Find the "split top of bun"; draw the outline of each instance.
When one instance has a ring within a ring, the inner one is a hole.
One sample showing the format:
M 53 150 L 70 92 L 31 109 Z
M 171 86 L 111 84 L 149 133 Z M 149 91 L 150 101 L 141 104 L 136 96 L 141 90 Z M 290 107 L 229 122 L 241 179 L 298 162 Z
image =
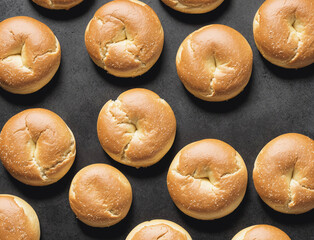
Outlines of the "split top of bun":
M 192 240 L 192 239 L 188 232 L 176 223 L 167 220 L 157 219 L 159 220 L 155 220 L 144 222 L 140 224 L 131 231 L 127 237 L 126 240 L 153 240 L 157 239 L 178 240 Z
M 171 108 L 167 102 L 159 97 L 156 93 L 146 89 L 131 89 L 121 94 L 116 101 L 111 100 L 106 103 L 99 114 L 97 125 L 98 136 L 103 149 L 115 160 L 123 164 L 135 167 L 147 167 L 156 163 L 166 154 L 173 144 L 176 132 L 176 121 L 175 116 Z
M 188 91 L 198 98 L 208 101 L 224 101 L 234 97 L 240 93 L 245 87 L 249 81 L 252 72 L 253 56 L 252 50 L 246 39 L 237 31 L 227 26 L 218 24 L 212 24 L 204 27 L 190 34 L 182 43 L 179 48 L 176 58 L 176 64 L 178 76 Z
M 6 19 L 0 23 L 0 86 L 4 89 L 10 92 L 20 94 L 25 94 L 32 93 L 38 90 L 48 83 L 54 75 L 60 65 L 61 53 L 60 45 L 54 34 L 49 27 L 35 19 L 28 17 L 20 16 Z
M 31 0 L 38 5 L 48 9 L 60 10 L 63 9 L 68 10 L 73 7 L 77 5 L 83 1 L 84 0 Z
M 0 235 L 1 239 L 8 240 L 16 240 L 20 239 L 27 240 L 40 240 L 40 230 L 39 221 L 36 213 L 32 207 L 26 202 L 22 199 L 16 196 L 3 194 L 0 194 Z
M 219 218 L 229 214 L 236 209 L 241 202 L 246 192 L 247 180 L 247 170 L 244 162 L 242 158 L 236 151 L 236 150 L 226 143 L 215 139 L 206 139 L 189 144 L 183 148 L 176 156 L 170 166 L 167 178 L 167 184 L 170 195 L 178 208 L 186 214 L 192 217 L 203 220 L 211 220 Z
M 255 187 L 259 195 L 265 203 L 275 210 L 283 213 L 292 214 L 300 214 L 312 210 L 314 207 L 314 141 L 310 138 L 304 135 L 295 133 L 288 133 L 277 137 L 268 143 L 260 152 L 256 159 L 253 172 L 253 178 Z
M 118 77 L 133 77 L 141 75 L 150 69 L 158 59 L 162 51 L 164 40 L 164 34 L 162 26 L 158 17 L 154 11 L 145 3 L 135 0 L 113 0 L 99 8 L 87 26 L 85 34 L 85 42 L 88 53 L 94 62 L 100 67 L 104 69 L 109 73 Z
M 193 14 L 197 14 L 206 13 L 211 11 L 217 8 L 224 0 L 162 0 L 164 3 L 175 10 L 185 13 Z
M 232 238 L 232 240 L 291 240 L 289 236 L 281 230 L 273 226 L 267 225 L 255 225 L 244 229 Z
M 314 9 L 314 5 L 312 0 L 266 0 L 260 7 L 255 16 L 253 24 L 254 38 L 257 46 L 262 55 L 270 62 L 281 67 L 288 68 L 301 68 L 309 65 L 314 62 Z
M 42 186 L 52 184 L 62 178 L 68 171 L 72 165 L 76 154 L 76 142 L 73 134 L 64 121 L 56 114 L 48 110 L 38 108 L 25 110 L 17 114 L 8 120 L 1 132 L 0 137 L 0 157 L 4 166 L 11 175 L 18 180 L 26 184 L 36 186 Z

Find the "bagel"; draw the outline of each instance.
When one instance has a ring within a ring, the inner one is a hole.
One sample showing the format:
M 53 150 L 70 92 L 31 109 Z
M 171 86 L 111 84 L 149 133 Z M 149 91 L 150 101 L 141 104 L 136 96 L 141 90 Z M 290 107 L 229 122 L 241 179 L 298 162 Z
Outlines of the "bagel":
M 154 240 L 158 239 L 175 240 L 192 240 L 192 239 L 188 232 L 176 223 L 167 220 L 160 219 L 144 222 L 135 227 L 129 234 L 126 239 L 127 240 Z
M 314 63 L 314 2 L 311 0 L 267 0 L 260 7 L 255 16 L 253 23 L 253 32 L 256 45 L 263 57 L 273 64 L 285 68 L 302 68 Z
M 52 31 L 44 24 L 32 18 L 20 16 L 6 19 L 0 23 L 0 87 L 12 93 L 19 94 L 27 94 L 35 92 L 45 86 L 53 77 L 59 68 L 61 57 L 61 49 L 58 40 Z
M 212 220 L 224 217 L 234 211 L 240 204 L 246 192 L 247 180 L 247 170 L 244 162 L 241 156 L 228 144 L 216 139 L 206 139 L 189 144 L 185 147 L 176 155 L 169 168 L 167 179 L 167 184 L 169 193 L 176 206 L 184 213 L 191 217 L 202 220 Z
M 38 218 L 36 213 L 32 207 L 26 202 L 22 199 L 16 196 L 4 194 L 0 194 L 0 235 L 2 240 L 21 240 L 19 239 L 28 240 L 40 240 L 40 226 Z
M 59 10 L 62 9 L 68 10 L 73 7 L 77 5 L 83 1 L 84 0 L 32 0 L 33 2 L 42 7 L 49 9 Z
M 13 177 L 27 185 L 40 186 L 49 185 L 56 182 L 64 176 L 71 167 L 74 161 L 76 153 L 76 144 L 73 134 L 64 121 L 56 114 L 48 110 L 39 108 L 37 109 L 29 109 L 21 112 L 10 118 L 4 126 L 0 134 L 0 158 L 5 168 Z
M 287 133 L 289 134 L 284 134 L 270 141 L 260 152 L 256 159 L 253 172 L 254 185 L 261 199 L 270 207 L 277 211 L 288 214 L 300 214 L 312 210 L 314 207 L 314 141 L 305 135 L 294 133 Z
M 72 181 L 69 193 L 69 200 L 71 208 L 79 220 L 92 227 L 108 227 L 118 223 L 126 216 L 130 208 L 132 201 L 132 191 L 130 183 L 124 175 L 118 169 L 106 164 L 94 164 L 86 167 L 79 171 L 75 176 Z
M 176 120 L 173 111 L 166 101 L 162 99 L 155 93 L 149 90 L 143 89 L 132 89 L 121 94 L 116 101 L 109 100 L 100 111 L 97 124 L 98 137 L 102 147 L 110 157 L 123 164 L 135 167 L 147 167 L 156 163 L 167 153 L 173 144 L 176 132 Z
M 187 90 L 195 96 L 206 101 L 224 101 L 232 98 L 239 94 L 245 87 L 249 81 L 252 72 L 253 56 L 251 47 L 243 36 L 235 30 L 227 26 L 217 24 L 213 24 L 202 28 L 189 35 L 183 42 L 179 48 L 176 58 L 176 64 L 178 76 Z
M 220 5 L 221 5 L 224 0 L 162 0 L 163 4 L 164 3 L 175 10 L 185 13 L 193 14 L 197 14 L 206 13 L 211 11 L 215 9 Z
M 267 225 L 256 225 L 249 227 L 242 230 L 231 239 L 233 240 L 291 240 L 288 235 L 281 230 L 273 226 Z
M 135 77 L 143 74 L 149 70 L 155 63 L 158 59 L 163 49 L 164 38 L 164 34 L 162 26 L 157 15 L 149 6 L 142 2 L 135 0 L 114 0 L 102 6 L 95 14 L 87 26 L 85 34 L 85 42 L 88 53 L 94 62 L 100 67 L 106 70 L 108 73 L 118 77 Z

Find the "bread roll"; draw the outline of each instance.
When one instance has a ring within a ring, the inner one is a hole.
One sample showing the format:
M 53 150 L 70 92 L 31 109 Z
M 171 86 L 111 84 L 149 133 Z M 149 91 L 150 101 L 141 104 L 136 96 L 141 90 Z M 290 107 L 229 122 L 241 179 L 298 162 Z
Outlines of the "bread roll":
M 253 26 L 254 37 L 256 45 L 261 54 L 271 63 L 284 68 L 301 68 L 309 65 L 314 62 L 314 4 L 313 0 L 266 0 L 262 5 L 257 12 L 254 19 Z
M 297 133 L 287 133 L 289 134 L 284 134 L 270 141 L 260 152 L 256 159 L 253 172 L 253 178 L 255 187 L 259 195 L 265 203 L 275 210 L 283 213 L 292 214 L 300 214 L 312 210 L 314 207 L 314 141 L 308 137 Z
M 252 70 L 253 56 L 251 47 L 243 36 L 235 30 L 227 26 L 217 24 L 213 24 L 202 28 L 189 35 L 183 42 L 179 48 L 176 59 L 177 72 L 186 89 L 195 96 L 206 101 L 224 101 L 232 98 L 238 95 L 245 87 L 249 81 Z
M 32 18 L 20 16 L 6 19 L 0 23 L 0 87 L 12 93 L 19 94 L 27 94 L 35 92 L 45 86 L 53 77 L 59 68 L 61 56 L 61 50 L 59 42 L 53 32 L 44 24 Z
M 256 225 L 249 227 L 242 230 L 231 239 L 233 240 L 291 240 L 288 235 L 281 230 L 275 227 L 268 225 Z
M 118 77 L 133 77 L 141 75 L 148 71 L 155 63 L 158 59 L 162 51 L 164 40 L 164 32 L 158 17 L 154 11 L 149 6 L 142 2 L 135 0 L 114 0 L 102 6 L 95 14 L 87 26 L 85 34 L 85 42 L 88 53 L 94 62 L 100 67 L 104 69 L 109 73 Z
M 178 208 L 184 213 L 194 218 L 204 220 L 214 220 L 226 216 L 235 210 L 241 202 L 246 192 L 247 180 L 247 170 L 244 162 L 238 152 L 229 145 L 219 140 L 211 139 L 206 139 L 189 144 L 183 148 L 175 157 L 169 168 L 167 179 L 168 190 L 172 199 Z
M 155 93 L 149 90 L 143 89 L 133 89 L 125 92 L 120 95 L 116 101 L 109 100 L 104 106 L 100 112 L 98 119 L 97 126 L 98 137 L 101 144 L 106 153 L 115 160 L 123 164 L 135 167 L 147 167 L 156 163 L 166 154 L 173 144 L 176 132 L 176 120 L 173 111 L 166 101 L 162 99 Z
M 12 195 L 0 194 L 0 236 L 1 240 L 21 240 L 19 239 L 28 240 L 40 240 L 40 227 L 38 218 L 36 213 L 32 207 L 26 202 L 20 198 Z
M 42 186 L 51 184 L 56 182 L 66 174 L 72 165 L 76 154 L 76 144 L 73 134 L 64 121 L 56 114 L 48 110 L 39 108 L 37 109 L 29 109 L 21 112 L 12 117 L 4 126 L 0 134 L 0 158 L 4 166 L 13 177 L 25 184 L 36 186 Z
M 127 240 L 154 240 L 158 239 L 163 240 L 161 239 L 170 240 L 192 240 L 192 239 L 188 232 L 176 223 L 167 220 L 157 219 L 159 220 L 155 220 L 144 222 L 135 227 L 129 234 L 126 239 Z
M 118 169 L 106 164 L 93 164 L 84 168 L 77 173 L 72 181 L 69 193 L 69 197 L 70 205 L 77 218 L 86 224 L 93 227 L 108 227 L 118 223 L 126 216 L 130 208 L 132 201 L 132 191 L 130 183 L 124 175 Z
M 206 13 L 211 11 L 217 8 L 224 0 L 162 0 L 164 3 L 175 10 L 185 13 L 193 14 L 197 14 Z
M 40 6 L 44 7 L 45 8 L 57 10 L 63 9 L 68 10 L 73 7 L 77 5 L 83 1 L 84 0 L 32 0 L 32 1 Z

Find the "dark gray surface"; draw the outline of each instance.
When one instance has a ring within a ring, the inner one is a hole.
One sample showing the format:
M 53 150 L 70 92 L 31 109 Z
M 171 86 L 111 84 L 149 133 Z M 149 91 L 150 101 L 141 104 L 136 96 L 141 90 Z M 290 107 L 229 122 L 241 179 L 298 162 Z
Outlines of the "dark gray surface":
M 287 70 L 276 67 L 264 60 L 258 52 L 255 46 L 252 33 L 252 22 L 256 11 L 264 0 L 227 0 L 215 11 L 202 15 L 187 15 L 176 12 L 165 6 L 158 0 L 145 0 L 158 14 L 165 30 L 165 46 L 161 57 L 155 66 L 145 75 L 134 79 L 118 79 L 107 74 L 90 60 L 84 44 L 84 32 L 87 24 L 97 9 L 108 1 L 87 0 L 82 4 L 69 11 L 52 11 L 41 8 L 33 4 L 28 0 L 0 0 L 0 21 L 13 16 L 24 15 L 33 17 L 48 25 L 59 39 L 62 49 L 62 62 L 59 70 L 53 80 L 45 88 L 34 94 L 25 96 L 13 95 L 0 89 L 0 129 L 12 115 L 25 109 L 39 107 L 50 109 L 60 115 L 73 131 L 77 141 L 77 157 L 75 163 L 67 175 L 57 183 L 47 187 L 29 187 L 13 179 L 0 164 L 0 192 L 20 196 L 31 204 L 38 214 L 41 223 L 42 239 L 124 239 L 132 228 L 143 221 L 159 218 L 171 220 L 183 226 L 195 240 L 221 240 L 230 239 L 241 229 L 253 224 L 271 224 L 280 228 L 289 234 L 293 240 L 314 240 L 314 211 L 297 216 L 284 215 L 273 211 L 260 200 L 254 188 L 251 174 L 256 156 L 263 146 L 274 137 L 287 132 L 298 132 L 314 138 L 313 92 L 314 88 L 314 65 L 300 70 Z M 175 207 L 168 193 L 166 185 L 166 174 L 171 161 L 177 152 L 188 143 L 205 138 L 216 138 L 231 144 L 242 156 L 246 162 L 249 174 L 248 190 L 243 202 L 235 212 L 219 220 L 211 221 L 199 221 L 186 216 Z M 116 99 L 120 93 L 134 87 L 143 87 L 155 91 L 171 105 L 177 118 L 177 135 L 173 146 L 167 155 L 156 165 L 146 169 L 137 170 L 117 163 L 104 153 L 98 141 L 96 130 L 96 124 L 98 113 L 105 102 L 110 99 Z M 243 34 L 252 46 L 254 57 L 254 66 L 251 80 L 244 92 L 234 99 L 223 103 L 209 103 L 197 99 L 185 90 L 176 73 L 175 62 L 176 51 L 183 40 L 189 33 L 205 25 L 213 23 L 224 24 L 234 28 Z M 107 163 L 116 167 L 126 175 L 133 187 L 134 200 L 129 215 L 120 223 L 108 229 L 95 229 L 85 225 L 76 219 L 70 208 L 68 201 L 68 191 L 72 177 L 82 168 L 93 163 Z

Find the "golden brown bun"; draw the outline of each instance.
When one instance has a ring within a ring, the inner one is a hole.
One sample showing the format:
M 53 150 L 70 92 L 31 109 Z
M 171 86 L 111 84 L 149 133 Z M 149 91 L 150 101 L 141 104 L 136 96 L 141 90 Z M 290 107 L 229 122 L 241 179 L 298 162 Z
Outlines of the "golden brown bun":
M 38 218 L 36 213 L 32 207 L 26 202 L 20 198 L 12 195 L 0 194 L 0 240 L 21 240 L 19 239 L 27 240 L 40 240 L 40 227 Z
M 84 0 L 31 0 L 35 3 L 41 6 L 49 9 L 53 9 L 58 10 L 63 9 L 67 10 L 77 5 L 83 1 Z
M 213 139 L 206 139 L 189 144 L 183 148 L 175 157 L 169 168 L 167 179 L 168 190 L 172 199 L 178 208 L 186 214 L 194 218 L 204 220 L 211 220 L 223 217 L 229 214 L 235 210 L 241 202 L 246 192 L 247 180 L 247 170 L 244 162 L 240 155 L 228 144 L 219 140 Z
M 164 3 L 175 10 L 185 13 L 194 14 L 199 14 L 209 12 L 217 8 L 224 0 L 162 0 Z
M 256 45 L 261 54 L 270 62 L 278 66 L 286 68 L 301 68 L 309 65 L 314 62 L 314 4 L 313 0 L 267 0 L 262 5 L 257 12 L 254 19 L 253 26 L 254 37 Z
M 64 121 L 56 114 L 47 109 L 31 109 L 23 111 L 10 118 L 3 128 L 0 135 L 0 157 L 4 166 L 11 175 L 18 180 L 26 184 L 36 186 L 42 186 L 51 184 L 56 182 L 64 176 L 72 166 L 76 153 L 76 144 L 73 134 Z
M 98 119 L 97 126 L 98 138 L 103 148 L 111 158 L 123 164 L 135 167 L 146 167 L 154 164 L 160 160 L 169 150 L 173 144 L 176 132 L 176 120 L 173 111 L 166 101 L 162 99 L 155 93 L 149 90 L 143 89 L 132 89 L 121 94 L 116 101 L 109 100 L 104 106 L 100 112 Z
M 158 239 L 163 240 L 161 239 L 170 240 L 192 240 L 192 239 L 188 232 L 176 223 L 166 220 L 160 219 L 157 220 L 155 220 L 144 222 L 135 227 L 129 234 L 126 239 L 127 240 L 154 240 Z
M 233 240 L 291 240 L 288 235 L 281 230 L 275 227 L 268 225 L 256 225 L 249 227 L 242 230 L 231 239 Z
M 190 92 L 195 96 L 206 101 L 224 101 L 234 97 L 240 93 L 245 87 L 249 81 L 252 70 L 253 56 L 251 47 L 243 36 L 235 30 L 225 25 L 213 24 L 202 28 L 189 35 L 183 42 L 179 48 L 176 59 L 177 70 L 179 77 L 186 88 Z
M 142 2 L 135 0 L 114 0 L 104 5 L 97 11 L 92 19 L 87 26 L 85 34 L 85 42 L 88 53 L 94 62 L 100 67 L 104 69 L 111 74 L 120 77 L 134 77 L 145 73 L 153 66 L 158 59 L 163 49 L 164 37 L 164 32 L 158 17 L 154 11 L 149 6 Z
M 86 167 L 79 171 L 75 176 L 71 184 L 69 195 L 70 206 L 77 217 L 79 219 L 86 224 L 93 227 L 108 227 L 118 223 L 126 216 L 130 208 L 132 201 L 132 191 L 130 183 L 124 175 L 118 169 L 106 164 L 94 164 Z
M 32 18 L 19 16 L 21 17 L 13 17 L 5 20 L 0 23 L 0 87 L 10 92 L 17 94 L 27 94 L 35 92 L 43 87 L 52 79 L 59 67 L 61 58 L 61 50 L 59 42 L 52 31 L 44 24 Z
M 275 210 L 283 213 L 292 214 L 300 214 L 312 210 L 314 207 L 314 141 L 308 137 L 297 133 L 288 133 L 278 137 L 269 142 L 260 152 L 256 159 L 253 172 L 253 178 L 255 187 L 259 195 L 265 203 Z

